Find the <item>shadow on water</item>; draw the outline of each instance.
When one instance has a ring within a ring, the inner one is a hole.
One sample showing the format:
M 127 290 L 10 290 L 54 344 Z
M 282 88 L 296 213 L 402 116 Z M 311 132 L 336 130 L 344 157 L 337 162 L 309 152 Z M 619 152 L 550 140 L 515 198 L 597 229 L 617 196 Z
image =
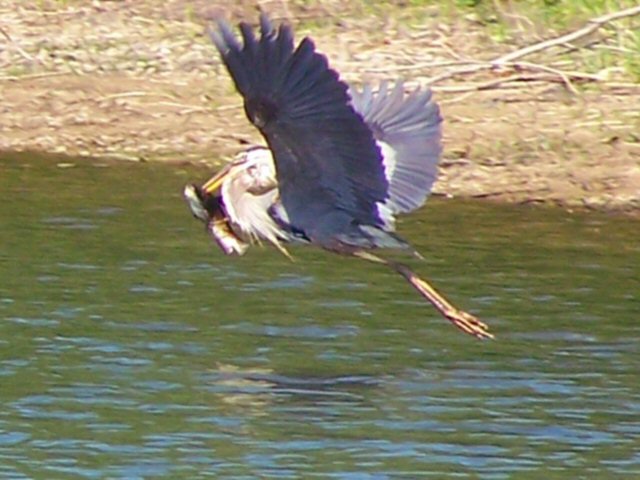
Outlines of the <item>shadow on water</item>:
M 296 249 L 293 264 L 272 250 L 256 248 L 239 260 L 220 255 L 180 199 L 182 184 L 208 176 L 202 169 L 146 164 L 118 164 L 6 154 L 0 158 L 0 404 L 0 478 L 64 478 L 457 478 L 632 478 L 640 475 L 640 389 L 638 383 L 640 223 L 633 220 L 597 214 L 568 214 L 559 210 L 431 199 L 425 208 L 400 222 L 399 229 L 428 259 L 412 265 L 458 303 L 490 323 L 499 340 L 481 343 L 462 335 L 435 314 L 399 277 L 377 266 L 308 249 Z

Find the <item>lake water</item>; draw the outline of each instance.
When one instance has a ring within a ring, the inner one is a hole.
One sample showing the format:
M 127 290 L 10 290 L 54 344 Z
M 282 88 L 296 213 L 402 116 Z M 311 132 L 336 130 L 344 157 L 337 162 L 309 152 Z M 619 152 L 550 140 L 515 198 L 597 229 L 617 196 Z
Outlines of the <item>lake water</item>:
M 411 264 L 452 300 L 490 324 L 498 339 L 482 342 L 462 334 L 445 321 L 398 276 L 382 267 L 308 248 L 294 248 L 295 263 L 271 249 L 255 247 L 243 258 L 224 258 L 189 213 L 180 195 L 185 182 L 204 180 L 210 172 L 197 168 L 4 155 L 0 159 L 0 478 L 7 479 L 251 479 L 328 478 L 345 479 L 464 478 L 497 479 L 640 478 L 640 221 L 598 214 L 569 214 L 558 209 L 431 199 L 423 209 L 400 222 L 399 229 L 427 258 Z

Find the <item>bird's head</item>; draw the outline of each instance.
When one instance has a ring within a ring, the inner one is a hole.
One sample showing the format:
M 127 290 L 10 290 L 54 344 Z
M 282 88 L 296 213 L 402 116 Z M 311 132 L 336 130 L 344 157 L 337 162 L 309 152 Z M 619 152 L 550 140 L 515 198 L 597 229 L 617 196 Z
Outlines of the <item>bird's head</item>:
M 265 147 L 257 146 L 259 147 L 253 147 L 239 154 L 228 164 L 218 172 L 202 186 L 202 193 L 210 195 L 216 195 L 228 185 L 235 184 L 234 190 L 238 190 L 242 192 L 247 192 L 254 195 L 260 195 L 273 189 L 277 186 L 274 162 L 270 150 Z

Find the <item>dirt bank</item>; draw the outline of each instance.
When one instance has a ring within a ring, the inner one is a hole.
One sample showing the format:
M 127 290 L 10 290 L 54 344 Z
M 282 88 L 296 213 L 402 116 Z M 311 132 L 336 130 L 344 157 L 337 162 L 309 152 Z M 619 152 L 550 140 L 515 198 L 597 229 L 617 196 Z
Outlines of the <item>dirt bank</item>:
M 222 2 L 83 1 L 53 2 L 50 10 L 46 2 L 0 1 L 0 25 L 4 39 L 0 46 L 0 150 L 38 150 L 86 156 L 110 156 L 131 160 L 191 161 L 217 164 L 246 144 L 260 140 L 243 115 L 240 102 L 203 33 L 203 25 L 223 9 Z M 452 78 L 433 85 L 446 120 L 444 161 L 436 191 L 447 195 L 484 197 L 520 202 L 555 202 L 563 205 L 640 212 L 640 89 L 632 82 L 600 83 L 570 92 L 564 83 L 537 78 L 514 85 L 469 91 L 470 78 Z M 408 28 L 398 17 L 383 17 L 364 11 L 350 11 L 338 20 L 332 13 L 298 7 L 291 12 L 286 2 L 262 2 L 275 18 L 289 17 L 300 35 L 311 32 L 318 46 L 351 83 L 406 77 L 411 85 L 423 84 L 457 58 L 490 58 L 506 50 L 508 46 L 494 43 L 479 26 L 441 18 L 436 11 L 428 10 Z M 244 2 L 225 15 L 234 19 L 242 16 L 252 19 L 257 16 L 251 2 Z

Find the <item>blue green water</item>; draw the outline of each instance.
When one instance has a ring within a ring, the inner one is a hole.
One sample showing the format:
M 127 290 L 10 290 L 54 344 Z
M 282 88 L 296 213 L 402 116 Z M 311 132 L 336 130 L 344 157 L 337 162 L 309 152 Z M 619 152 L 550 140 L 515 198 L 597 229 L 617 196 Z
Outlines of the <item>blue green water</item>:
M 640 221 L 599 214 L 569 214 L 560 210 L 431 199 L 423 209 L 400 222 L 399 229 L 427 258 L 411 264 L 456 303 L 489 323 L 498 339 L 484 343 L 463 335 L 436 314 L 400 277 L 375 265 L 306 248 L 294 248 L 295 263 L 271 249 L 255 247 L 243 258 L 224 258 L 180 199 L 183 183 L 205 179 L 210 172 L 192 167 L 112 163 L 6 154 L 0 158 L 0 479 L 330 478 L 359 479 L 432 478 L 529 479 L 580 478 L 640 478 Z

